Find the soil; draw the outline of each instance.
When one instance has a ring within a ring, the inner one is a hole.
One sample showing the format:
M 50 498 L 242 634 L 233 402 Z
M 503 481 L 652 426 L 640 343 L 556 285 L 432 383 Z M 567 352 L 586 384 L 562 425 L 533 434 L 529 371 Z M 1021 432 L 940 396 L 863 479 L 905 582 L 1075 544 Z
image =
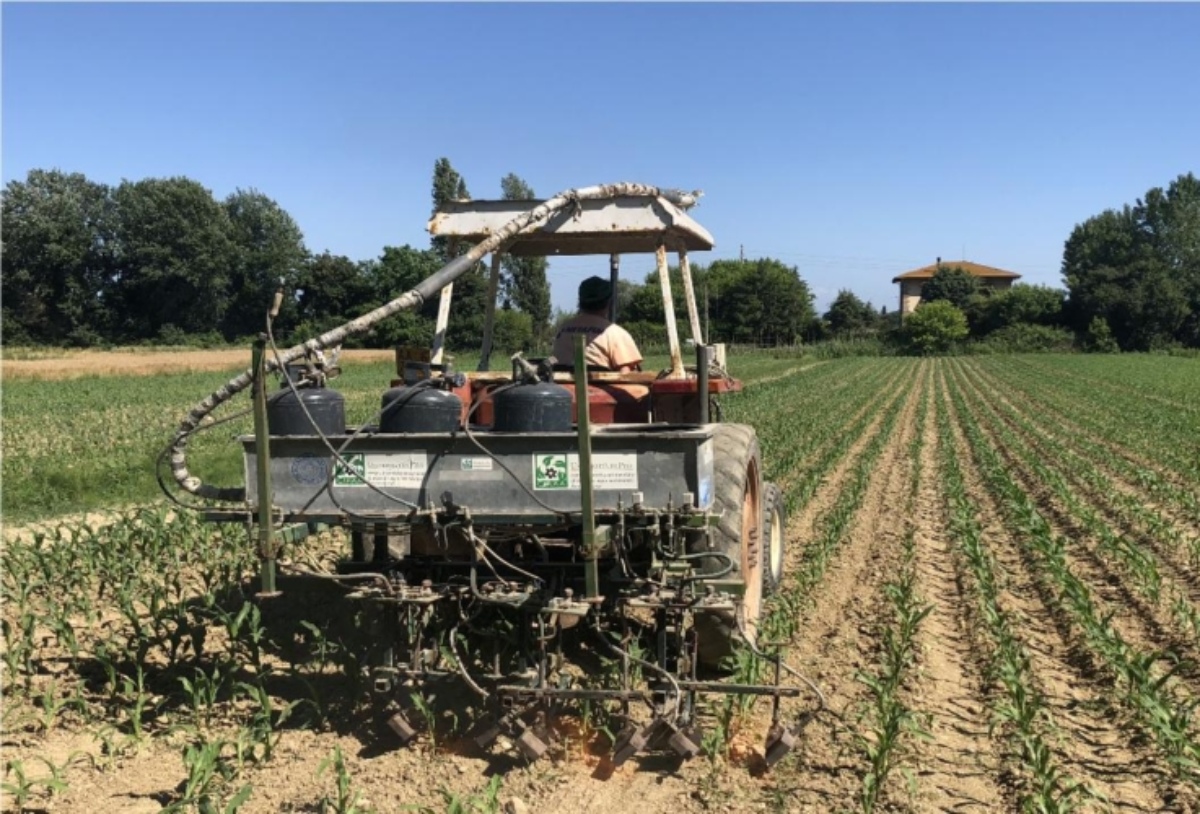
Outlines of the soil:
M 132 349 L 127 351 L 62 350 L 52 356 L 33 359 L 3 359 L 0 370 L 4 379 L 16 378 L 54 380 L 103 375 L 153 375 L 172 373 L 247 369 L 250 364 L 250 349 L 194 350 L 162 351 L 151 352 L 143 349 Z M 389 350 L 342 350 L 342 359 L 365 362 L 394 360 L 394 352 Z

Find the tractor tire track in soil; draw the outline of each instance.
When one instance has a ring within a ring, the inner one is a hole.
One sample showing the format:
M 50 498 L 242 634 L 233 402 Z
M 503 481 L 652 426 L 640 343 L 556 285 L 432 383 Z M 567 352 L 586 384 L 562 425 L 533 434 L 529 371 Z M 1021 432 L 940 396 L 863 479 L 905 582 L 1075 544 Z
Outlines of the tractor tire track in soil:
M 919 682 L 912 693 L 911 708 L 929 714 L 929 739 L 914 742 L 912 759 L 905 761 L 918 779 L 914 807 L 920 810 L 959 811 L 1000 811 L 1005 792 L 998 784 L 1004 758 L 989 735 L 985 677 L 972 654 L 980 653 L 980 644 L 973 632 L 970 598 L 964 594 L 948 532 L 944 493 L 940 487 L 936 411 L 945 407 L 936 403 L 931 386 L 925 396 L 930 402 L 921 451 L 921 480 L 912 519 L 918 596 L 934 607 L 917 630 L 918 651 L 921 655 Z
M 828 364 L 828 361 L 817 361 L 790 367 L 780 372 L 760 377 L 750 378 L 745 381 L 745 387 L 765 385 L 783 379 L 788 379 L 799 373 L 810 371 L 823 365 Z
M 952 406 L 957 453 L 968 491 L 976 500 L 982 526 L 1000 573 L 1002 608 L 1022 622 L 1018 627 L 1029 654 L 1031 672 L 1061 737 L 1054 743 L 1055 753 L 1068 775 L 1098 792 L 1115 809 L 1151 812 L 1192 810 L 1178 804 L 1173 779 L 1151 747 L 1143 741 L 1130 743 L 1128 716 L 1112 706 L 1112 684 L 1096 671 L 1091 654 L 1082 649 L 1082 642 L 1055 606 L 1054 598 L 1037 577 L 1039 567 L 1005 524 L 1000 506 L 986 487 L 962 428 L 963 416 Z M 950 391 L 961 386 L 952 377 L 948 382 Z
M 787 811 L 829 811 L 847 806 L 858 794 L 866 766 L 853 741 L 854 718 L 868 691 L 854 676 L 873 667 L 878 646 L 878 634 L 889 612 L 882 584 L 895 574 L 901 560 L 905 527 L 892 508 L 904 505 L 912 464 L 907 455 L 908 444 L 916 432 L 915 419 L 921 389 L 914 385 L 903 397 L 899 417 L 878 457 L 865 493 L 847 535 L 818 585 L 810 596 L 789 650 L 791 664 L 822 688 L 834 716 L 820 716 L 803 729 L 794 764 L 777 767 L 775 782 L 787 792 Z M 845 459 L 808 511 L 791 525 L 789 536 L 809 532 L 814 519 L 834 503 L 847 473 L 882 426 L 882 415 Z

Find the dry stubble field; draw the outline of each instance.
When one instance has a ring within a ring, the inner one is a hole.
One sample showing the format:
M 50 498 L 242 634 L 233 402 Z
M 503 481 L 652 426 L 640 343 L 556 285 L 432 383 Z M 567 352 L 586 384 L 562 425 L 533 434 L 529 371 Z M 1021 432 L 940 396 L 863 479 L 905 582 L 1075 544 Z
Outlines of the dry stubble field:
M 532 811 L 1200 811 L 1200 366 L 1194 359 L 1052 356 L 814 361 L 749 357 L 734 369 L 750 386 L 726 402 L 726 419 L 757 426 L 768 473 L 788 495 L 788 578 L 765 623 L 774 638 L 788 640 L 787 661 L 821 687 L 831 710 L 809 721 L 791 758 L 763 772 L 760 743 L 769 712 L 760 704 L 734 719 L 729 737 L 686 764 L 645 755 L 614 771 L 603 756 L 604 734 L 586 730 L 566 739 L 553 758 L 528 765 L 508 752 L 480 753 L 461 738 L 455 698 L 433 704 L 434 733 L 407 750 L 396 750 L 341 668 L 356 635 L 340 604 L 292 594 L 261 610 L 247 600 L 253 563 L 245 540 L 153 508 L 85 526 L 74 519 L 40 533 L 10 536 L 4 551 L 4 805 L 57 812 L 204 810 L 253 812 L 351 810 L 348 794 L 359 793 L 358 810 L 498 811 L 515 798 Z M 37 465 L 8 409 L 20 394 L 6 389 L 4 453 Z M 344 542 L 328 534 L 288 553 L 292 559 L 329 559 Z

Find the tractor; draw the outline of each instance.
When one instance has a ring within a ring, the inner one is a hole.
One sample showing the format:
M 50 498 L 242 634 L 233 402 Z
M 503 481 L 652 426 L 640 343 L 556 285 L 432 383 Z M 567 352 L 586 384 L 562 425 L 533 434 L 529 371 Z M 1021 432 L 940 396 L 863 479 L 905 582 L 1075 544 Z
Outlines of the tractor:
M 207 521 L 247 524 L 257 538 L 264 598 L 276 595 L 276 561 L 283 545 L 325 525 L 346 529 L 350 544 L 336 571 L 308 575 L 346 586 L 345 599 L 366 610 L 376 632 L 361 667 L 399 743 L 408 744 L 421 733 L 406 699 L 431 686 L 455 685 L 476 696 L 484 712 L 473 735 L 487 749 L 502 735 L 529 760 L 543 756 L 554 743 L 553 721 L 589 703 L 610 706 L 619 720 L 611 759 L 618 765 L 641 751 L 666 751 L 688 759 L 702 750 L 702 697 L 723 694 L 768 696 L 774 705 L 763 754 L 770 765 L 794 747 L 798 730 L 782 721 L 780 699 L 817 691 L 757 635 L 765 599 L 783 580 L 785 521 L 781 489 L 767 481 L 754 427 L 721 421 L 721 396 L 743 388 L 727 371 L 724 346 L 710 346 L 702 335 L 688 253 L 713 249 L 713 238 L 689 213 L 700 195 L 630 183 L 571 189 L 545 201 L 457 201 L 437 209 L 427 227 L 432 234 L 472 248 L 409 292 L 340 328 L 282 352 L 275 348 L 270 326 L 278 294 L 247 371 L 198 404 L 182 422 L 167 452 L 178 487 L 205 499 Z M 614 372 L 587 365 L 584 337 L 575 337 L 573 359 L 512 357 L 493 371 L 493 335 L 502 256 L 606 255 L 614 293 L 624 254 L 654 254 L 666 318 L 670 363 L 661 371 Z M 435 337 L 430 348 L 396 348 L 396 370 L 370 422 L 347 426 L 342 396 L 328 383 L 338 370 L 332 354 L 346 336 L 439 296 Z M 246 485 L 225 489 L 205 484 L 186 469 L 186 443 L 216 407 L 246 388 L 253 392 L 256 431 L 241 438 Z M 444 349 L 455 278 L 490 255 L 490 276 L 480 361 L 474 371 L 458 371 Z M 695 361 L 686 364 L 677 329 L 668 252 L 677 254 Z M 727 669 L 738 651 L 752 653 L 774 668 L 770 684 L 731 682 Z M 281 386 L 268 394 L 267 375 L 279 374 Z M 785 672 L 808 688 L 783 682 Z

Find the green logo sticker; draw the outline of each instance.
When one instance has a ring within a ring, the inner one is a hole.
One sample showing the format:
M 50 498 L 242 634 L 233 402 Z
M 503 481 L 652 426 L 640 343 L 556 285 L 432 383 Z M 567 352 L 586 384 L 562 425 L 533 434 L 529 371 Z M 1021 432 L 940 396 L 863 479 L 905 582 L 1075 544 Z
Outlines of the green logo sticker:
M 534 462 L 534 489 L 567 489 L 569 485 L 568 463 L 566 454 L 539 454 L 533 456 Z
M 342 456 L 350 468 L 338 463 L 335 474 L 334 483 L 338 486 L 364 486 L 365 468 L 365 453 L 352 453 Z

